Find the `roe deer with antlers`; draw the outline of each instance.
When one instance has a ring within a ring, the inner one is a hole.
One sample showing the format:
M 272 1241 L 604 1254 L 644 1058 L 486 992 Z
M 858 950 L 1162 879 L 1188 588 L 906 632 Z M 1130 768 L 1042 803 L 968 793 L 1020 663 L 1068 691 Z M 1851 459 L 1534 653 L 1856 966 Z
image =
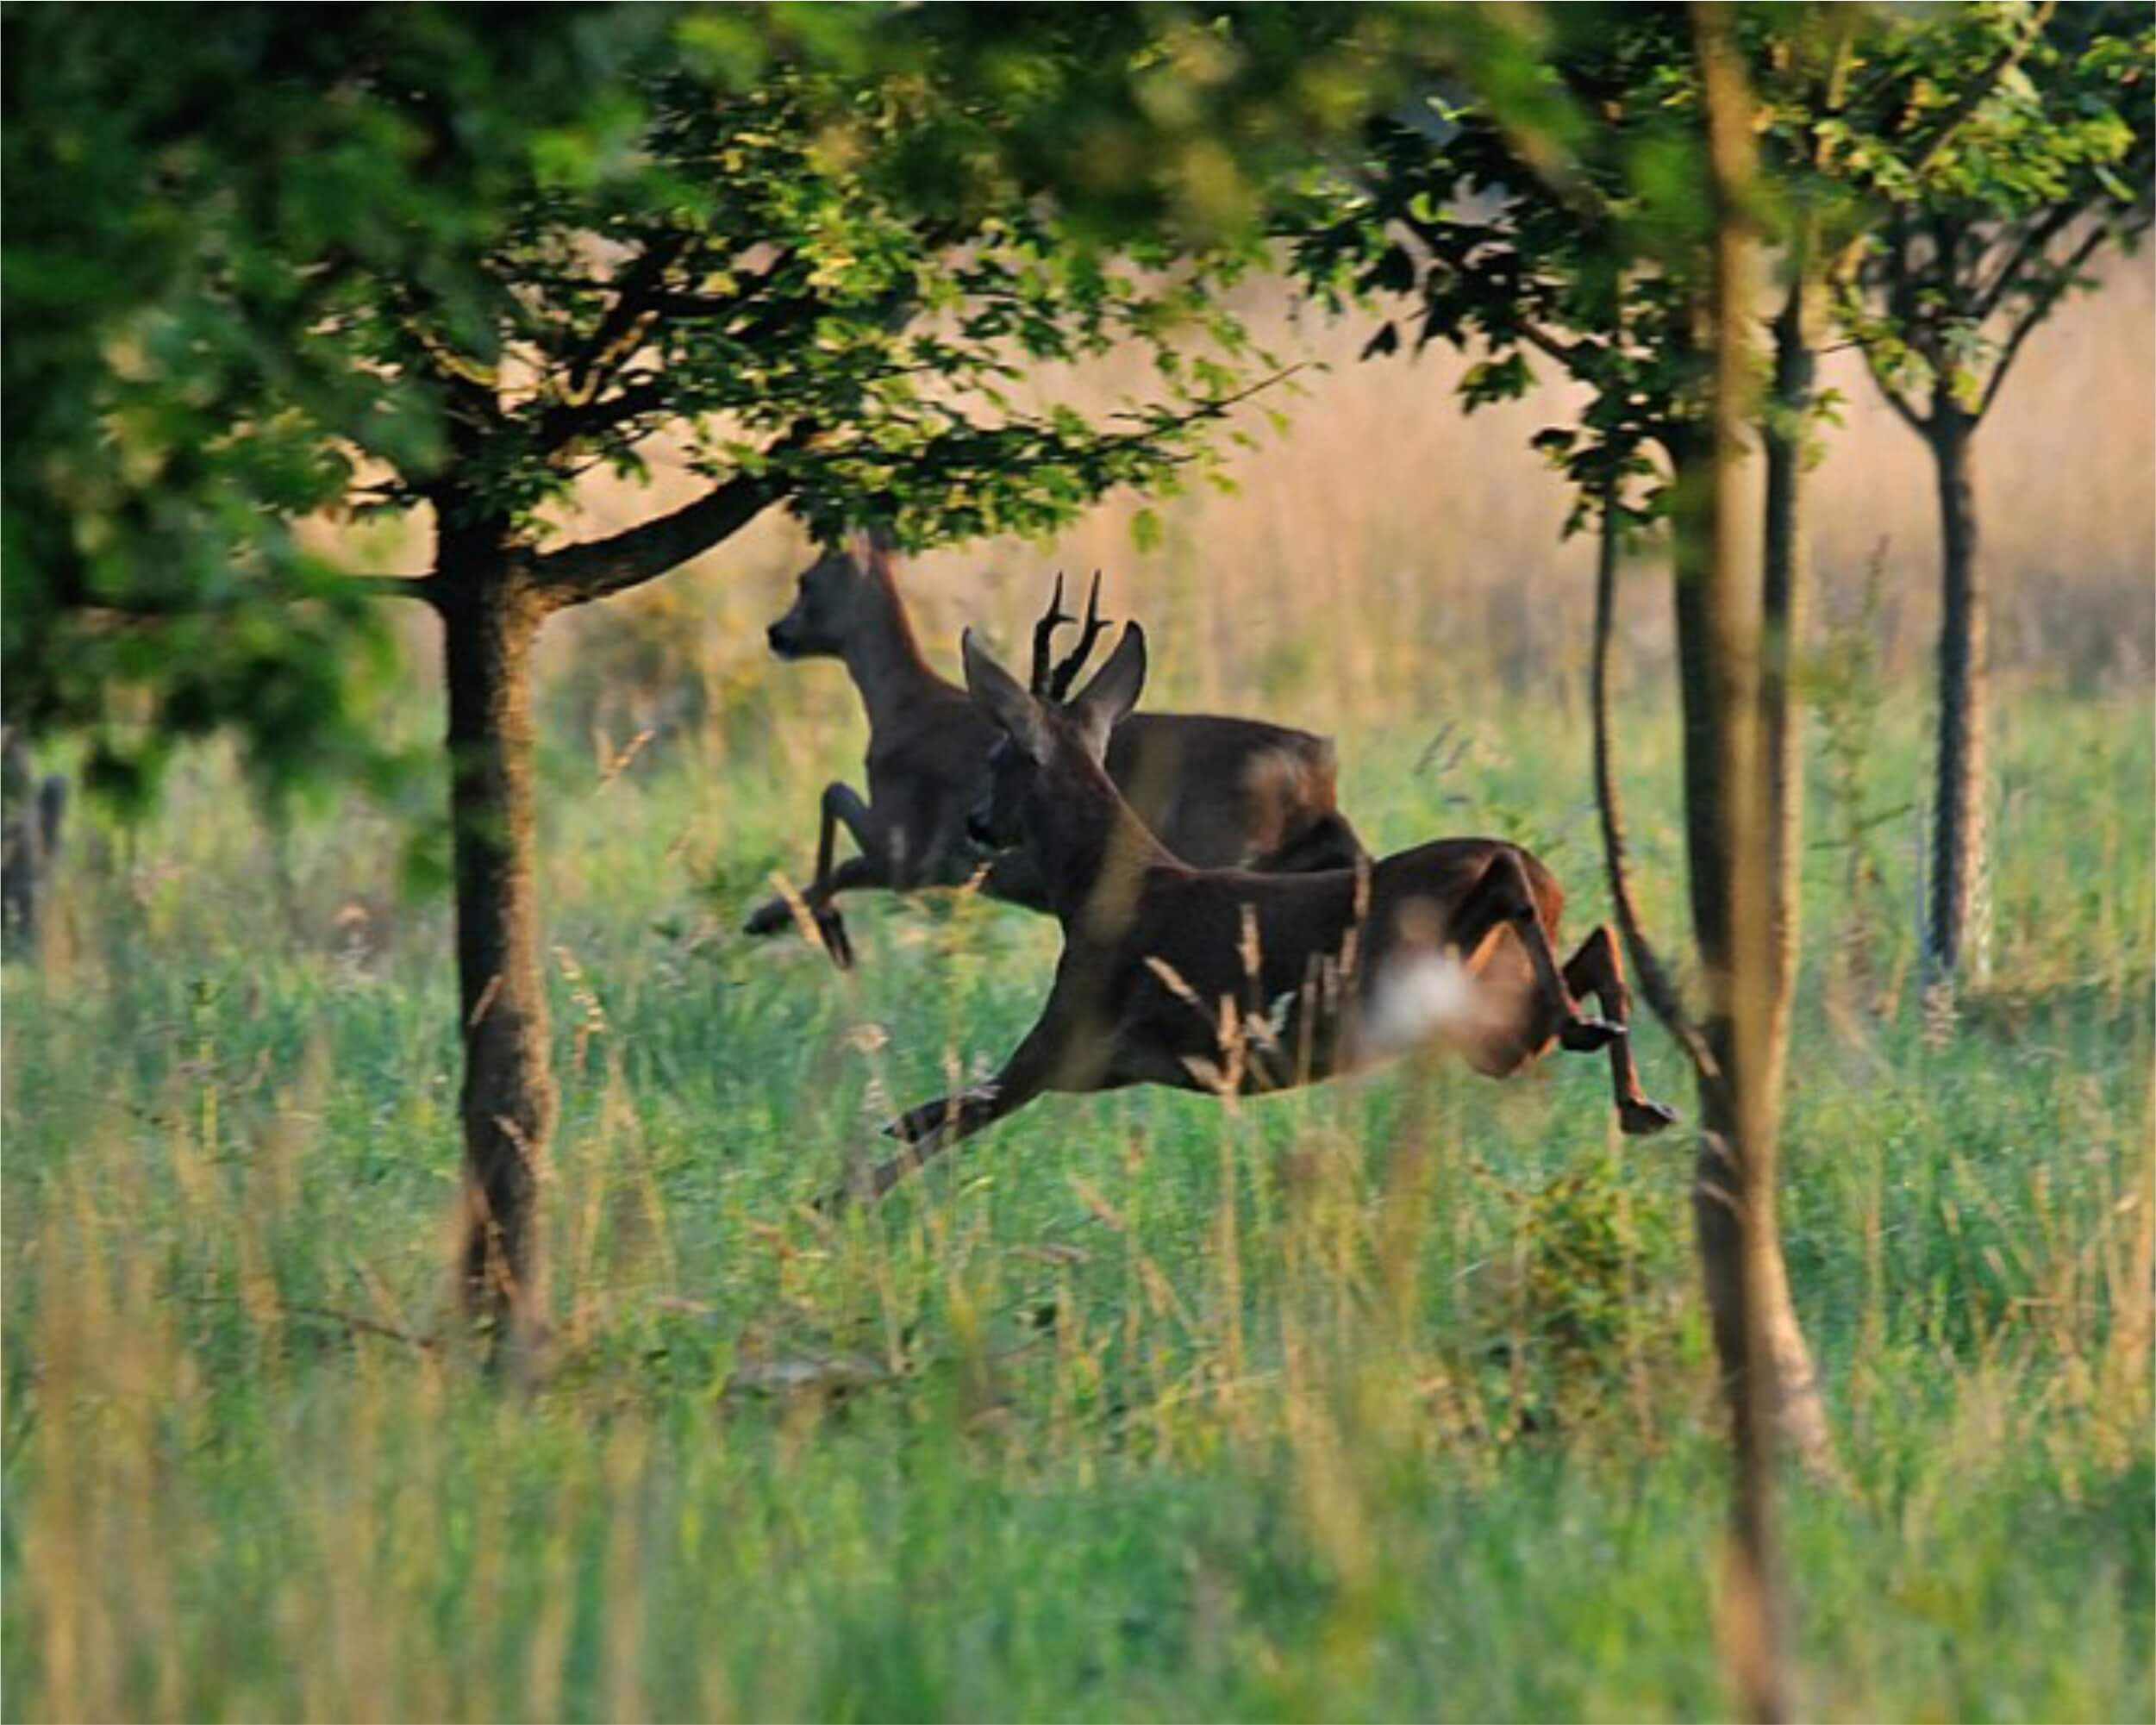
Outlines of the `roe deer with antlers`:
M 1641 1092 L 1626 1034 L 1629 1000 L 1615 941 L 1601 926 L 1560 968 L 1553 953 L 1564 895 L 1547 869 L 1524 847 L 1490 838 L 1444 839 L 1342 871 L 1294 876 L 1192 868 L 1170 853 L 1136 817 L 1101 764 L 1110 734 L 1137 701 L 1147 666 L 1142 631 L 1134 623 L 1086 690 L 1065 707 L 1039 699 L 966 635 L 965 669 L 974 703 L 998 730 L 989 793 L 969 821 L 979 842 L 1022 847 L 1035 868 L 1065 940 L 1052 991 L 1039 1019 L 996 1076 L 983 1085 L 917 1106 L 884 1128 L 907 1148 L 866 1176 L 859 1189 L 877 1197 L 930 1157 L 1051 1091 L 1087 1093 L 1142 1083 L 1240 1094 L 1316 1083 L 1435 1039 L 1455 1046 L 1481 1073 L 1505 1078 L 1557 1046 L 1576 1052 L 1607 1051 L 1620 1123 L 1631 1134 L 1660 1131 L 1677 1116 Z M 1577 1002 L 1590 994 L 1604 1016 L 1584 1016 Z
M 966 816 L 984 791 L 996 728 L 965 691 L 934 672 L 921 653 L 895 581 L 889 545 L 861 534 L 847 548 L 828 550 L 800 576 L 795 605 L 767 631 L 772 650 L 784 659 L 834 656 L 844 660 L 866 706 L 872 736 L 866 760 L 869 797 L 837 781 L 824 788 L 815 877 L 802 897 L 834 963 L 850 966 L 853 950 L 833 898 L 859 886 L 903 891 L 966 884 L 984 860 L 966 834 Z M 1140 818 L 1171 853 L 1197 866 L 1240 866 L 1268 873 L 1346 867 L 1364 853 L 1353 828 L 1336 808 L 1336 757 L 1330 740 L 1264 722 L 1209 716 L 1156 714 L 1131 716 L 1107 741 L 1105 768 Z M 1102 633 L 1097 576 L 1078 648 L 1052 665 L 1054 630 L 1076 620 L 1061 612 L 1061 586 L 1034 630 L 1032 689 L 1045 700 L 1062 698 Z M 1034 909 L 1051 908 L 1046 885 L 1028 856 L 1014 852 L 990 861 L 980 888 L 991 897 Z M 746 920 L 745 933 L 764 935 L 792 925 L 792 907 L 784 897 L 767 900 Z M 835 859 L 839 828 L 852 834 L 859 854 Z

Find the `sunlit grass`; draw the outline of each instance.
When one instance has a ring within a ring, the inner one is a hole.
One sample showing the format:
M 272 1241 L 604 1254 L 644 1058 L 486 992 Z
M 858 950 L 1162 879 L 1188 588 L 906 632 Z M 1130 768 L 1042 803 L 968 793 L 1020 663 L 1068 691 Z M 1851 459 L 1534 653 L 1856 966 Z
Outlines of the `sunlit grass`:
M 445 1334 L 456 1085 L 446 906 L 397 897 L 398 833 L 357 808 L 294 833 L 281 893 L 257 822 L 216 761 L 197 762 L 134 844 L 78 842 L 50 980 L 6 979 L 4 1659 L 15 1717 L 1694 1717 L 1728 1710 L 1710 1628 L 1722 1449 L 1690 1253 L 1684 1144 L 1615 1136 L 1600 1063 L 1573 1059 L 1503 1087 L 1433 1064 L 1242 1108 L 1158 1092 L 1041 1102 L 874 1211 L 828 1225 L 805 1210 L 886 1111 L 1001 1056 L 1040 1002 L 1053 927 L 977 902 L 860 904 L 861 971 L 841 979 L 794 941 L 752 947 L 730 931 L 767 869 L 806 865 L 813 790 L 858 747 L 836 721 L 816 740 L 716 769 L 669 735 L 602 791 L 580 747 L 555 755 L 544 859 L 563 1122 L 549 1193 L 559 1363 L 530 1397 L 491 1384 Z M 2151 1711 L 2150 1145 L 2151 747 L 2147 703 L 2027 698 L 2002 727 L 1995 980 L 1951 1028 L 1927 1022 L 1912 967 L 1914 821 L 1882 828 L 1880 894 L 1853 909 L 1838 852 L 1808 853 L 1812 950 L 1791 1079 L 1784 1219 L 1797 1298 L 1826 1376 L 1842 1478 L 1791 1485 L 1787 1531 L 1804 1710 L 1828 1718 L 2135 1718 Z M 1578 931 L 1601 913 L 1578 711 L 1492 701 L 1471 708 L 1344 737 L 1348 808 L 1382 843 L 1483 829 L 1533 843 L 1566 880 Z M 1627 765 L 1648 916 L 1676 947 L 1683 892 L 1672 727 L 1649 703 L 1630 713 Z M 1890 699 L 1869 788 L 1883 809 L 1922 795 L 1921 709 Z M 1649 1088 L 1690 1110 L 1676 1056 L 1641 1028 Z

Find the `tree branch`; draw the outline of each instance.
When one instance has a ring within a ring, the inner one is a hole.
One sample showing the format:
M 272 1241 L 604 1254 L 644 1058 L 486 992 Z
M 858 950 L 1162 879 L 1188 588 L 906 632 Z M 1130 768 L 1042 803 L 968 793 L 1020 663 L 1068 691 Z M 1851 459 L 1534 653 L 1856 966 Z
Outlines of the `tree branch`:
M 53 585 L 58 609 L 124 624 L 161 624 L 234 612 L 252 604 L 281 604 L 347 597 L 438 602 L 440 584 L 433 575 L 404 576 L 332 573 L 291 591 L 230 594 L 208 603 L 198 603 L 184 597 L 158 593 L 94 593 L 78 581 L 64 575 L 55 578 Z
M 1306 361 L 1280 368 L 1225 396 L 1211 397 L 1177 413 L 1163 416 L 1153 423 L 1128 432 L 1110 434 L 1104 441 L 1127 445 L 1143 441 L 1164 433 L 1222 416 L 1269 388 L 1290 379 L 1311 364 Z
M 2052 241 L 2083 212 L 2076 204 L 2063 204 L 2053 207 L 2024 232 L 2019 242 L 2013 246 L 1990 284 L 1978 292 L 1973 315 L 1980 322 L 1992 316 L 2019 277 L 2022 268 L 2032 254 L 2042 255 Z
M 1570 376 L 1584 377 L 1578 356 L 1585 342 L 1566 343 L 1529 318 L 1516 314 L 1509 327 L 1516 335 L 1562 366 Z M 1422 242 L 1431 267 L 1441 267 L 1455 278 L 1466 278 L 1467 269 L 1436 243 L 1437 225 L 1419 221 L 1403 212 L 1397 219 Z
M 1928 421 L 1919 415 L 1914 404 L 1884 378 L 1876 368 L 1867 366 L 1867 369 L 1886 401 L 1909 427 L 1921 435 L 1926 434 Z
M 438 602 L 439 591 L 434 576 L 352 575 L 339 577 L 332 584 L 333 591 L 341 590 L 368 597 L 417 600 L 431 603 Z
M 579 440 L 612 430 L 644 414 L 665 409 L 673 393 L 655 378 L 635 383 L 613 397 L 596 400 L 578 394 L 547 405 L 540 414 L 535 434 L 541 449 L 549 455 Z M 737 294 L 716 297 L 666 289 L 657 280 L 643 294 L 647 319 L 639 333 L 647 333 L 652 321 L 712 322 L 736 319 L 756 307 L 781 271 L 775 264 Z M 808 325 L 828 303 L 816 295 L 797 295 L 767 302 L 739 328 L 727 332 L 727 340 L 754 351 L 795 328 Z M 901 327 L 911 311 L 894 309 L 886 321 Z
M 601 316 L 587 340 L 569 364 L 566 400 L 570 404 L 584 404 L 634 349 L 647 328 L 666 272 L 687 248 L 688 236 L 677 233 L 666 234 L 645 248 L 619 276 L 614 302 Z
M 2081 267 L 2109 235 L 2107 228 L 2099 224 L 2072 253 L 2053 279 L 2032 296 L 2029 304 L 2014 327 L 1980 399 L 1975 416 L 1980 421 L 1991 405 L 2023 343 L 2070 287 Z
M 642 414 L 659 411 L 667 406 L 672 393 L 661 381 L 654 379 L 634 384 L 620 393 L 600 400 L 552 403 L 541 410 L 534 434 L 540 448 L 550 456 L 585 438 L 617 428 Z
M 569 546 L 539 558 L 534 566 L 540 586 L 557 609 L 609 597 L 661 576 L 738 532 L 791 489 L 790 482 L 775 475 L 741 473 L 716 485 L 697 500 L 669 514 L 602 540 Z
M 1970 82 L 1941 120 L 1939 129 L 1923 153 L 1912 166 L 1912 172 L 1920 179 L 1929 172 L 1953 141 L 1955 134 L 1994 93 L 1999 83 L 2021 63 L 2040 36 L 2056 9 L 2056 0 L 2044 0 L 2028 16 L 2024 29 L 1996 56 L 1994 61 L 1975 79 Z

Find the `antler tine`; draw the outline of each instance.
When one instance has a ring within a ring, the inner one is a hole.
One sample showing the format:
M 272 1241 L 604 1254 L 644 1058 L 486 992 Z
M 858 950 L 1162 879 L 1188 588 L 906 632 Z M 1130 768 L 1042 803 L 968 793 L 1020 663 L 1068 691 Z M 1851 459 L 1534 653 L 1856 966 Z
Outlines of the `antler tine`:
M 1063 593 L 1063 574 L 1059 570 L 1050 605 L 1034 628 L 1033 665 L 1029 687 L 1036 697 L 1047 697 L 1051 682 L 1051 655 L 1053 633 L 1061 624 L 1077 620 L 1060 609 Z
M 1050 684 L 1050 697 L 1058 703 L 1064 700 L 1101 634 L 1109 625 L 1097 612 L 1102 572 L 1097 570 L 1092 578 L 1083 628 L 1078 647 L 1055 668 Z

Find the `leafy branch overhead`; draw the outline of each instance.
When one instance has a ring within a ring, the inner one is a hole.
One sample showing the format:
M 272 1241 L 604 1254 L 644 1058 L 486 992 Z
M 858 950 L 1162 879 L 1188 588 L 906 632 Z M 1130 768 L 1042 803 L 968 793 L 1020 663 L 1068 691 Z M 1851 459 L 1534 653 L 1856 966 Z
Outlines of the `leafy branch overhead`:
M 2026 341 L 2067 295 L 2090 284 L 2087 267 L 2105 246 L 2135 244 L 2156 212 L 2156 28 L 2144 6 L 2083 5 L 2061 8 L 1975 7 L 1949 9 L 1927 28 L 1889 38 L 1882 81 L 1909 94 L 1898 106 L 1880 105 L 1866 128 L 1840 127 L 1827 135 L 1839 169 L 1878 214 L 1841 287 L 1838 310 L 1890 402 L 1915 427 L 1943 410 L 1978 420 L 1993 402 Z M 1992 63 L 2020 36 L 2026 43 L 1965 116 L 1948 148 L 1918 153 L 1905 142 L 1972 66 Z
M 2152 33 L 2145 8 L 1978 3 L 1882 21 L 1827 7 L 1794 19 L 1751 14 L 1745 41 L 1761 98 L 1761 140 L 1777 169 L 1762 216 L 1790 270 L 1799 241 L 1821 247 L 1840 316 L 1905 413 L 1909 387 L 1939 376 L 1971 413 L 1988 403 L 2027 334 L 2077 284 L 2103 243 L 2139 234 L 2151 217 Z M 1697 206 L 1697 89 L 1672 13 L 1566 8 L 1550 17 L 1535 78 L 1544 148 L 1523 135 L 1520 110 L 1502 102 L 1439 99 L 1394 109 L 1369 128 L 1348 208 L 1290 233 L 1297 275 L 1334 309 L 1369 303 L 1384 317 L 1365 348 L 1372 357 L 1443 341 L 1476 355 L 1458 384 L 1466 409 L 1524 396 L 1541 375 L 1565 377 L 1591 391 L 1579 427 L 1553 427 L 1536 441 L 1578 486 L 1575 529 L 1593 512 L 1612 472 L 1637 474 L 1653 447 L 1693 434 L 1705 396 L 1685 273 Z M 1825 391 L 1809 403 L 1814 418 L 1831 416 L 1838 403 Z M 1534 166 L 1561 156 L 1561 175 Z
M 1114 79 L 1159 82 L 1197 50 L 1157 38 L 1150 19 L 1047 19 L 997 49 L 960 20 L 902 32 L 888 9 L 559 9 L 528 23 L 512 53 L 468 14 L 356 7 L 305 30 L 259 14 L 213 33 L 188 13 L 9 14 L 11 57 L 46 76 L 9 84 L 9 271 L 7 699 L 10 719 L 89 727 L 116 771 L 150 766 L 172 738 L 238 720 L 271 766 L 300 766 L 348 707 L 355 671 L 389 661 L 339 651 L 370 633 L 361 599 L 387 591 L 441 600 L 453 575 L 353 583 L 304 553 L 291 524 L 308 516 L 431 513 L 446 547 L 465 534 L 515 547 L 549 605 L 597 597 L 665 572 L 781 503 L 817 532 L 874 519 L 909 542 L 1051 528 L 1117 485 L 1172 493 L 1209 461 L 1216 420 L 1278 369 L 1218 297 L 1258 256 L 1254 228 L 1167 220 L 1166 194 L 1141 172 L 1147 222 L 1122 227 L 1082 175 L 1044 167 L 1043 138 L 1084 135 Z M 593 546 L 562 545 L 557 525 L 590 473 L 643 474 L 661 441 L 709 484 L 697 501 Z M 1042 376 L 1133 346 L 1152 353 L 1151 385 L 1116 413 L 1090 417 L 1054 402 Z M 237 657 L 309 684 L 273 733 L 253 727 Z M 1210 100 L 1272 101 L 1254 49 L 1214 79 Z M 1015 66 L 1070 66 L 1083 37 L 1098 88 L 1008 82 Z M 194 676 L 128 647 L 148 636 L 195 642 Z M 1143 110 L 1115 110 L 1115 137 L 1144 145 Z M 151 707 L 114 702 L 121 685 L 147 691 Z
M 950 92 L 930 87 L 848 95 L 821 74 L 795 68 L 718 98 L 675 77 L 653 86 L 645 167 L 588 187 L 539 188 L 473 272 L 497 291 L 492 315 L 468 336 L 437 309 L 379 302 L 365 335 L 372 358 L 433 378 L 481 462 L 400 470 L 375 507 L 442 500 L 533 531 L 595 466 L 639 474 L 655 436 L 686 425 L 691 466 L 716 483 L 741 482 L 767 502 L 784 498 L 817 530 L 873 516 L 910 541 L 1046 527 L 1115 484 L 1172 484 L 1174 468 L 1203 452 L 1203 422 L 1239 385 L 1249 353 L 1239 324 L 1209 297 L 1244 260 L 1231 250 L 1127 263 L 1074 241 L 1049 213 L 963 190 L 924 199 L 909 180 L 921 128 L 947 126 Z M 1109 427 L 1024 398 L 1028 373 L 1043 364 L 1081 361 L 1134 341 L 1153 349 L 1159 394 Z M 1177 343 L 1208 338 L 1220 358 L 1183 365 Z
M 1574 528 L 1601 508 L 1611 479 L 1647 472 L 1647 451 L 1700 422 L 1708 380 L 1692 335 L 1688 199 L 1670 195 L 1699 172 L 1688 54 L 1678 18 L 1652 8 L 1617 14 L 1593 8 L 1587 26 L 1557 14 L 1532 113 L 1543 148 L 1522 134 L 1522 109 L 1503 102 L 1436 100 L 1384 116 L 1369 128 L 1351 205 L 1329 223 L 1293 235 L 1297 274 L 1335 310 L 1366 302 L 1390 314 L 1365 348 L 1373 354 L 1444 342 L 1475 356 L 1459 378 L 1458 394 L 1467 410 L 1525 396 L 1547 375 L 1587 384 L 1591 396 L 1577 427 L 1551 427 L 1535 441 L 1577 484 Z M 1657 506 L 1652 496 L 1636 506 L 1643 517 Z

